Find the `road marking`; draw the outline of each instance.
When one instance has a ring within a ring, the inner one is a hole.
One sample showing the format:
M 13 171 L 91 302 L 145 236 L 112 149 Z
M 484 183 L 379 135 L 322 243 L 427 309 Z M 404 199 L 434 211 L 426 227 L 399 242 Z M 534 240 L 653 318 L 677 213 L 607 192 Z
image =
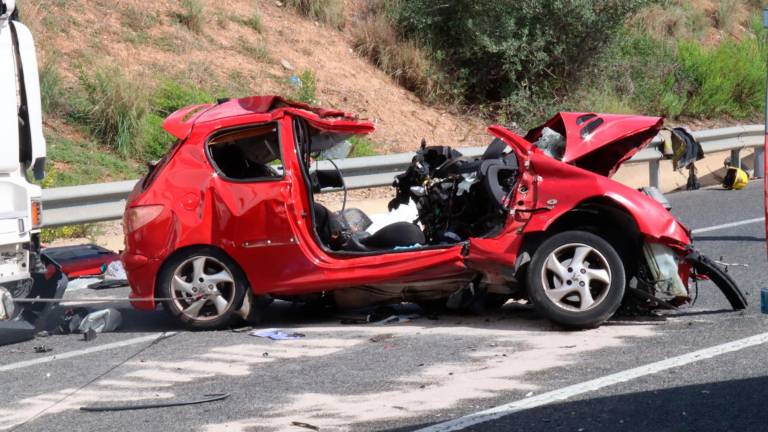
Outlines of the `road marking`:
M 613 385 L 681 366 L 762 344 L 768 342 L 768 332 L 681 355 L 602 377 L 506 404 L 417 430 L 416 432 L 445 432 L 456 431 L 482 423 L 495 420 L 514 413 L 568 399 L 575 396 L 594 391 Z
M 166 332 L 164 333 L 156 333 L 149 335 L 112 343 L 102 345 L 80 350 L 71 351 L 59 354 L 38 358 L 32 360 L 22 361 L 5 365 L 0 365 L 0 372 L 5 372 L 24 368 L 50 362 L 57 360 L 71 358 L 98 352 L 110 350 L 153 341 L 161 337 L 174 335 L 177 332 Z
M 759 217 L 761 218 L 756 218 L 735 222 L 718 225 L 702 228 L 692 230 L 692 234 L 696 234 L 713 231 L 729 228 L 761 222 L 765 222 L 765 217 Z

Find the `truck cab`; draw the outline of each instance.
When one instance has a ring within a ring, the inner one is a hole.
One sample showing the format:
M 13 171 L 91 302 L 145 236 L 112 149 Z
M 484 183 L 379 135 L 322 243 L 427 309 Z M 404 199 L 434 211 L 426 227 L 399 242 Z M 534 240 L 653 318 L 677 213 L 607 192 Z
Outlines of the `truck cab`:
M 19 15 L 14 0 L 0 0 L 0 130 L 2 134 L 0 138 L 0 286 L 10 292 L 13 297 L 25 296 L 32 288 L 32 274 L 38 263 L 39 235 L 41 224 L 41 188 L 31 182 L 31 178 L 43 179 L 46 154 L 46 145 L 42 130 L 41 103 L 37 59 L 33 37 L 28 28 L 17 19 Z

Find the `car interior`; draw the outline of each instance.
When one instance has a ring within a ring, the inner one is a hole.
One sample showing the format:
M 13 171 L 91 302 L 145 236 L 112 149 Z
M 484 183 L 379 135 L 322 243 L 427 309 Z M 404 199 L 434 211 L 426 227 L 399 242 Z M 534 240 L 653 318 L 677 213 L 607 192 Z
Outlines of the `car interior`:
M 296 118 L 294 122 L 294 135 L 298 151 L 301 156 L 302 168 L 309 187 L 310 201 L 313 207 L 313 221 L 316 235 L 322 247 L 334 252 L 356 252 L 370 253 L 400 249 L 411 249 L 426 246 L 426 240 L 422 231 L 417 224 L 406 222 L 394 222 L 370 234 L 367 230 L 372 224 L 371 219 L 360 209 L 346 208 L 347 191 L 341 171 L 332 159 L 327 159 L 334 168 L 330 170 L 318 169 L 316 160 L 327 157 L 326 151 L 333 148 L 342 141 L 346 141 L 348 136 L 324 133 L 311 127 L 304 119 Z M 341 210 L 333 211 L 315 200 L 314 195 L 324 190 L 340 190 L 344 191 L 344 199 Z
M 215 135 L 208 141 L 207 148 L 214 166 L 219 174 L 227 178 L 235 180 L 253 180 L 282 178 L 282 165 L 277 124 L 270 123 L 265 125 L 227 130 Z
M 317 159 L 324 159 L 324 150 L 334 147 L 334 139 L 339 142 L 347 140 L 347 136 L 323 133 L 314 129 L 302 119 L 294 119 L 294 134 L 313 208 L 313 218 L 316 235 L 321 245 L 330 251 L 366 253 L 387 252 L 449 246 L 465 241 L 471 236 L 491 235 L 502 228 L 507 212 L 506 205 L 517 177 L 517 160 L 502 141 L 494 140 L 481 158 L 473 161 L 464 160 L 460 153 L 447 147 L 422 147 L 416 154 L 412 166 L 404 173 L 396 177 L 394 184 L 396 195 L 389 205 L 390 211 L 401 205 L 415 205 L 418 209 L 417 220 L 392 222 L 370 233 L 371 218 L 359 209 L 346 208 L 347 193 L 342 173 L 333 159 L 326 159 L 334 169 L 318 169 Z M 344 193 L 342 209 L 333 211 L 315 200 L 314 195 L 322 191 L 341 189 Z M 435 186 L 427 193 L 422 186 L 429 177 Z M 433 166 L 426 172 L 416 172 L 418 167 Z

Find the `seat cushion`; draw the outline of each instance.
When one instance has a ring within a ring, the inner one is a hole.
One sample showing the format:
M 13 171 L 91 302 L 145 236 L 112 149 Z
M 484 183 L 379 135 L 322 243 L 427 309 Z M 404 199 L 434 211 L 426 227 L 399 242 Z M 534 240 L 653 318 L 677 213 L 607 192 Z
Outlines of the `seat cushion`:
M 403 247 L 412 246 L 417 244 L 422 245 L 426 245 L 426 239 L 421 229 L 415 224 L 408 222 L 396 222 L 382 228 L 370 236 L 360 239 L 360 243 L 369 248 L 374 249 L 391 249 L 397 247 Z

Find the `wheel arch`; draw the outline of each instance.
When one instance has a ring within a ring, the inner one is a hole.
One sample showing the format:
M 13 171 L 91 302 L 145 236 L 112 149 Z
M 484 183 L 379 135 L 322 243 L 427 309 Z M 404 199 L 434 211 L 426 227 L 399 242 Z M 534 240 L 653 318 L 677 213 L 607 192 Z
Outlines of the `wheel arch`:
M 558 233 L 571 230 L 581 230 L 591 232 L 603 238 L 616 249 L 627 267 L 633 274 L 642 246 L 643 234 L 634 217 L 622 204 L 608 197 L 595 197 L 583 201 L 571 209 L 563 213 L 548 225 L 545 230 L 527 233 L 519 253 L 515 268 L 516 279 L 520 280 L 521 274 L 538 248 L 545 240 Z

